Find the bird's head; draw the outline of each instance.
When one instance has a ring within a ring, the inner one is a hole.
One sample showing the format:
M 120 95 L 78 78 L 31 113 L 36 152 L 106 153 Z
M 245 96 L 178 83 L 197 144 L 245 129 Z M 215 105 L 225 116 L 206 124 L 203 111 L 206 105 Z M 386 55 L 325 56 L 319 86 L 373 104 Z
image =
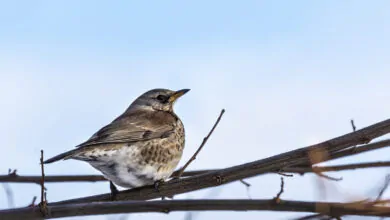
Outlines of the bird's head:
M 183 95 L 189 91 L 191 89 L 183 89 L 176 91 L 174 91 L 166 89 L 155 89 L 148 91 L 143 94 L 136 99 L 132 104 L 132 106 L 136 106 L 139 108 L 162 111 L 173 112 L 173 106 L 176 100 L 177 100 Z

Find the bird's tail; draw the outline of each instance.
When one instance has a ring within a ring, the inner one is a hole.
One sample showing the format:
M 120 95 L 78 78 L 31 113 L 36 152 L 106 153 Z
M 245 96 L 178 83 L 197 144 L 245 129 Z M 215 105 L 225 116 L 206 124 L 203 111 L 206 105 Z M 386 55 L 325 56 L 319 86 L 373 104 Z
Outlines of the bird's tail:
M 43 163 L 46 164 L 50 163 L 55 162 L 62 159 L 68 159 L 76 153 L 78 149 L 73 149 L 75 150 L 71 150 L 66 152 L 53 157 L 49 159 L 44 161 Z

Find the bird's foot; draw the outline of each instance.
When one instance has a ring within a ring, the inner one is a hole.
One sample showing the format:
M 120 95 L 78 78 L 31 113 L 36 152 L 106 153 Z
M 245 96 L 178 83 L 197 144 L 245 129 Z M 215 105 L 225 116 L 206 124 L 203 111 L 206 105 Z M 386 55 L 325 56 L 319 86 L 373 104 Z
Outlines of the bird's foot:
M 155 181 L 154 186 L 155 190 L 159 192 L 160 192 L 159 187 L 166 182 L 162 179 L 160 180 Z
M 111 180 L 110 183 L 110 197 L 111 201 L 115 201 L 116 197 L 116 196 L 118 193 L 119 192 L 117 188 L 112 182 Z

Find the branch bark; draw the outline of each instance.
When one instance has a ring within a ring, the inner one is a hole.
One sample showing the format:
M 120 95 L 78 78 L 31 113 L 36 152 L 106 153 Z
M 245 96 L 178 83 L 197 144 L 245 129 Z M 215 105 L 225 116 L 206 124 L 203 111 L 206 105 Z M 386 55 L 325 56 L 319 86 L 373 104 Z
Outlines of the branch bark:
M 74 182 L 90 182 L 109 181 L 100 175 L 52 175 L 50 176 L 45 176 L 45 184 L 48 183 L 53 183 Z M 26 176 L 15 174 L 11 174 L 13 175 L 0 175 L 0 182 L 9 183 L 33 183 L 38 184 L 40 185 L 42 177 L 40 176 Z M 185 171 L 182 175 L 182 177 L 187 177 L 205 173 L 211 171 L 216 171 L 214 170 L 196 170 L 194 171 Z M 172 177 L 176 176 L 180 170 L 176 170 L 172 175 Z
M 341 151 L 330 154 L 327 160 L 332 160 L 355 155 L 382 148 L 390 146 L 390 139 L 383 140 L 373 143 L 363 145 L 349 148 Z M 45 176 L 45 183 L 66 182 L 88 182 L 107 181 L 103 176 L 97 175 L 54 175 L 50 176 Z M 324 169 L 322 172 L 365 168 L 388 166 L 388 162 L 373 162 L 371 163 L 366 163 L 345 165 L 333 166 L 322 166 L 317 168 Z M 32 183 L 41 184 L 41 176 L 24 176 L 18 175 L 15 171 L 7 175 L 0 175 L 0 182 L 21 183 Z M 300 165 L 294 167 L 284 168 L 284 172 L 299 173 L 303 173 L 312 172 L 311 165 Z M 218 170 L 213 170 L 203 170 L 185 171 L 182 175 L 182 177 L 187 177 L 202 174 L 213 171 L 217 171 Z M 177 176 L 180 170 L 176 170 L 172 175 L 172 177 Z
M 331 160 L 354 155 L 390 146 L 390 139 L 368 144 L 350 148 L 344 150 L 339 152 L 333 153 L 327 160 Z M 108 181 L 103 176 L 99 175 L 54 175 L 50 176 L 45 176 L 45 183 L 70 182 L 87 182 Z M 320 172 L 326 172 L 347 170 L 380 167 L 385 167 L 390 166 L 390 161 L 386 161 L 384 162 L 376 162 L 362 163 L 341 165 L 331 166 L 317 166 L 313 167 L 320 170 Z M 33 183 L 40 184 L 42 177 L 40 176 L 26 176 L 18 175 L 15 171 L 7 175 L 0 175 L 0 182 L 9 183 Z M 303 174 L 306 173 L 313 172 L 313 168 L 310 166 L 304 166 L 300 165 L 295 167 L 288 167 L 281 170 L 282 172 Z M 182 175 L 182 177 L 187 177 L 202 174 L 213 171 L 217 171 L 217 169 L 203 170 L 185 171 Z M 177 176 L 180 170 L 176 170 L 172 175 L 172 177 Z
M 349 170 L 382 167 L 390 167 L 390 161 L 378 162 L 372 162 L 351 164 L 328 166 L 301 167 L 291 167 L 285 168 L 280 172 L 291 173 L 296 173 L 302 175 L 306 173 L 312 173 L 314 168 L 320 172 L 328 172 Z M 57 175 L 59 176 L 54 175 L 52 176 L 45 176 L 45 183 L 53 183 L 76 182 L 94 182 L 109 181 L 102 176 L 98 175 L 63 175 L 65 176 Z M 0 182 L 9 183 L 33 183 L 40 184 L 41 176 L 30 176 L 8 175 L 2 175 L 0 178 Z M 201 170 L 187 171 L 182 174 L 182 177 L 188 177 L 206 173 L 211 172 L 217 171 L 218 169 L 212 170 Z M 172 176 L 174 176 L 180 170 L 173 172 Z
M 122 191 L 117 194 L 116 200 L 145 200 L 164 197 L 162 196 L 171 196 L 197 190 L 221 185 L 247 178 L 271 172 L 275 172 L 290 167 L 302 165 L 307 165 L 310 161 L 308 155 L 318 152 L 327 152 L 335 158 L 339 157 L 349 150 L 349 154 L 355 151 L 353 147 L 351 152 L 351 147 L 361 144 L 365 144 L 373 139 L 386 134 L 390 132 L 390 119 L 386 120 L 356 131 L 318 144 L 284 153 L 256 161 L 224 169 L 214 171 L 186 178 L 171 180 L 159 187 L 159 191 L 156 191 L 153 186 L 148 186 Z M 53 203 L 50 204 L 59 204 L 82 203 L 98 201 L 106 201 L 110 200 L 110 194 L 104 194 L 76 199 Z M 388 146 L 389 139 L 386 143 Z
M 168 213 L 174 211 L 205 211 L 209 210 L 240 211 L 258 210 L 277 211 L 310 212 L 323 214 L 331 216 L 356 215 L 365 216 L 390 216 L 390 207 L 375 206 L 370 203 L 339 203 L 317 202 L 295 201 L 282 200 L 277 204 L 273 198 L 269 200 L 177 200 L 143 201 L 102 202 L 77 204 L 59 205 L 49 206 L 49 214 L 44 218 L 54 218 L 78 216 L 109 214 L 127 213 L 150 212 L 155 212 Z M 21 219 L 43 219 L 38 207 L 28 207 L 16 209 L 0 210 L 0 216 L 4 219 L 8 220 Z
M 45 176 L 45 183 L 66 182 L 92 182 L 103 181 L 107 181 L 103 176 L 97 175 L 58 175 L 59 176 L 55 175 L 51 176 Z M 41 176 L 27 176 L 13 175 L 15 176 L 7 175 L 4 175 L 0 176 L 0 182 L 22 183 L 33 183 L 40 184 L 41 180 Z

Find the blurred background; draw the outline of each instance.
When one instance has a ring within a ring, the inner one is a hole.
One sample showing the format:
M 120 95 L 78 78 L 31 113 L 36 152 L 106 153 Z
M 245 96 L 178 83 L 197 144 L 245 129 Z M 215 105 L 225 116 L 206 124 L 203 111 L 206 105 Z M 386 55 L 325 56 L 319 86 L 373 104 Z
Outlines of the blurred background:
M 316 143 L 351 131 L 350 119 L 354 119 L 358 128 L 389 118 L 390 48 L 390 2 L 385 0 L 275 1 L 151 1 L 55 1 L 0 1 L 0 95 L 1 173 L 7 174 L 9 168 L 14 169 L 21 175 L 40 175 L 39 156 L 42 148 L 47 158 L 70 149 L 89 138 L 93 133 L 122 113 L 137 96 L 152 88 L 191 89 L 175 106 L 175 110 L 185 124 L 187 141 L 183 158 L 179 166 L 183 165 L 194 152 L 213 124 L 221 109 L 225 107 L 226 113 L 219 126 L 190 169 L 222 168 L 256 160 Z M 376 196 L 390 170 L 383 168 L 331 173 L 335 177 L 344 177 L 338 182 L 324 180 L 326 191 L 322 190 L 317 177 L 311 174 L 286 178 L 283 199 L 333 201 L 348 201 Z M 47 183 L 48 202 L 109 192 L 109 183 Z M 269 212 L 194 212 L 191 219 L 210 219 L 214 218 L 233 219 L 292 219 L 306 214 Z M 252 199 L 271 199 L 279 191 L 280 175 L 264 175 L 245 180 L 251 184 L 249 194 Z M 0 189 L 0 208 L 27 206 L 40 192 L 40 186 L 32 184 L 8 184 L 14 195 L 14 204 L 8 204 L 5 190 Z M 237 182 L 219 187 L 182 195 L 174 198 L 249 198 L 244 184 Z M 45 174 L 100 174 L 86 163 L 70 160 L 47 165 Z M 82 217 L 82 219 L 190 219 L 189 213 L 176 212 L 168 214 L 138 214 Z M 338 163 L 389 160 L 388 148 L 354 157 L 333 162 Z

